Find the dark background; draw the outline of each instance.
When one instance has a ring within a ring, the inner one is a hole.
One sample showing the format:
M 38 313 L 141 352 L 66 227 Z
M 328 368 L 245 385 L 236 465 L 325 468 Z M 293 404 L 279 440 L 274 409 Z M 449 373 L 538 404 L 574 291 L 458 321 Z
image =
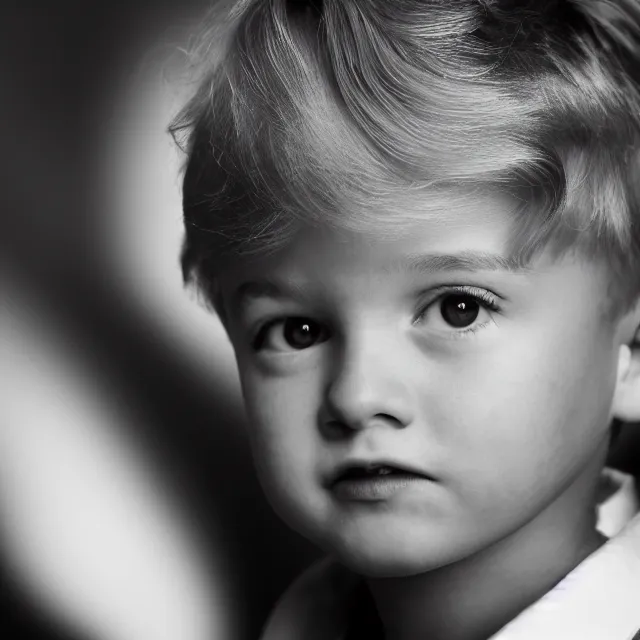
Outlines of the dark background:
M 126 278 L 128 263 L 121 270 L 113 267 L 118 250 L 108 229 L 118 213 L 105 200 L 106 185 L 104 155 L 111 137 L 123 134 L 123 101 L 135 98 L 136 78 L 144 76 L 144 65 L 153 70 L 154 57 L 181 43 L 204 2 L 149 1 L 128 3 L 62 2 L 38 5 L 12 3 L 4 9 L 0 38 L 2 165 L 4 203 L 0 226 L 0 257 L 5 280 L 28 295 L 30 312 L 50 335 L 70 346 L 70 357 L 91 372 L 92 386 L 127 414 L 126 429 L 135 429 L 135 440 L 156 469 L 163 490 L 181 505 L 180 513 L 197 538 L 205 556 L 213 560 L 207 569 L 228 595 L 226 605 L 238 638 L 255 638 L 274 600 L 299 570 L 316 556 L 314 550 L 279 523 L 266 504 L 253 473 L 237 396 L 224 381 L 233 377 L 228 358 L 212 359 L 206 366 L 157 319 L 154 306 L 143 302 L 139 279 L 134 287 Z M 45 613 L 0 553 L 2 626 L 15 625 L 11 638 L 80 638 L 84 636 L 50 610 Z M 624 429 L 612 457 L 618 467 L 638 473 L 639 430 Z M 139 238 L 141 250 L 153 253 L 153 224 Z M 202 327 L 186 318 L 183 333 Z M 177 255 L 161 258 L 172 263 L 178 271 Z M 71 558 L 68 571 L 75 571 Z
M 227 360 L 220 363 L 220 377 L 215 378 L 216 361 L 206 369 L 160 325 L 113 264 L 115 248 L 105 239 L 114 214 L 105 203 L 104 149 L 113 135 L 122 135 L 123 85 L 135 86 L 137 74 L 144 75 L 144 64 L 151 68 L 156 48 L 163 56 L 170 47 L 182 44 L 182 30 L 205 3 L 152 1 L 127 3 L 67 2 L 5 5 L 0 30 L 0 75 L 2 86 L 0 129 L 4 150 L 2 165 L 4 203 L 0 226 L 0 256 L 4 280 L 28 294 L 30 313 L 53 339 L 69 344 L 70 357 L 92 373 L 92 386 L 128 414 L 127 427 L 136 429 L 136 441 L 157 469 L 164 490 L 178 501 L 206 556 L 216 559 L 210 570 L 215 580 L 223 565 L 228 611 L 239 638 L 254 638 L 276 598 L 299 570 L 315 556 L 310 547 L 282 525 L 270 511 L 254 476 L 244 433 L 244 420 L 236 399 L 219 380 L 230 373 Z M 56 620 L 55 612 L 43 613 L 5 561 L 1 563 L 0 612 L 12 638 L 83 638 L 73 626 Z M 155 230 L 150 225 L 140 243 L 147 245 Z M 177 253 L 164 259 L 178 268 Z M 14 296 L 9 305 L 23 304 Z

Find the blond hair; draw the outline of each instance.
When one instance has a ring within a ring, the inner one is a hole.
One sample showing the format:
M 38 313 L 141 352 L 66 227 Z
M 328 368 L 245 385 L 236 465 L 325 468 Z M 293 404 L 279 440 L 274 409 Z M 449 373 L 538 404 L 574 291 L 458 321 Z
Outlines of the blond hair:
M 320 224 L 365 231 L 373 228 L 391 236 L 416 217 L 456 215 L 446 203 L 494 189 L 512 195 L 518 203 L 513 249 L 524 260 L 550 245 L 559 252 L 572 248 L 610 265 L 616 300 L 630 302 L 640 291 L 640 2 L 636 0 L 307 0 L 240 0 L 216 5 L 193 51 L 200 70 L 198 90 L 169 128 L 188 152 L 183 187 L 185 233 L 182 257 L 183 274 L 210 291 L 221 271 L 240 258 L 282 248 L 303 224 Z

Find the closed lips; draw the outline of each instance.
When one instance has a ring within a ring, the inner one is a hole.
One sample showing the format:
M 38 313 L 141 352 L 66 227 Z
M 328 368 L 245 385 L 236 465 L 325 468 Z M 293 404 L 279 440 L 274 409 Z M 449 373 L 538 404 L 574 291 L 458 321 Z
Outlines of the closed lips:
M 362 464 L 354 463 L 342 465 L 334 475 L 330 484 L 333 485 L 343 481 L 354 480 L 365 480 L 375 478 L 390 478 L 399 476 L 421 478 L 428 480 L 435 480 L 431 476 L 415 469 L 393 463 L 379 462 L 381 463 L 364 463 Z

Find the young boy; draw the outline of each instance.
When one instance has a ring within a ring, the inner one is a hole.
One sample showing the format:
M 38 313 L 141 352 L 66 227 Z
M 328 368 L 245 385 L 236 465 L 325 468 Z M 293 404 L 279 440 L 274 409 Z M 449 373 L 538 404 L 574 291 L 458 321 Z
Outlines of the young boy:
M 636 0 L 511 1 L 505 0 L 328 0 L 322 1 L 244 0 L 217 9 L 197 51 L 204 65 L 199 89 L 171 129 L 188 132 L 188 160 L 184 181 L 184 274 L 199 285 L 223 321 L 236 352 L 258 472 L 270 502 L 285 521 L 328 553 L 330 559 L 308 571 L 283 597 L 264 632 L 267 640 L 360 638 L 459 640 L 544 638 L 630 640 L 640 627 L 640 520 L 632 519 L 622 533 L 607 541 L 597 508 L 603 475 L 613 420 L 640 422 L 640 2 Z

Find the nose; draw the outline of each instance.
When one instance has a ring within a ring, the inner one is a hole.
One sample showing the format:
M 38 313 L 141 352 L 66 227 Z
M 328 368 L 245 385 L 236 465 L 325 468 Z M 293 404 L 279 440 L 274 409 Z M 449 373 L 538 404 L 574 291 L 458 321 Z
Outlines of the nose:
M 328 432 L 351 432 L 365 429 L 374 424 L 382 422 L 397 428 L 406 428 L 414 420 L 414 408 L 411 391 L 408 381 L 408 366 L 403 365 L 402 358 L 397 350 L 379 348 L 380 340 L 370 340 L 371 344 L 360 343 L 343 348 L 326 389 L 324 425 Z

